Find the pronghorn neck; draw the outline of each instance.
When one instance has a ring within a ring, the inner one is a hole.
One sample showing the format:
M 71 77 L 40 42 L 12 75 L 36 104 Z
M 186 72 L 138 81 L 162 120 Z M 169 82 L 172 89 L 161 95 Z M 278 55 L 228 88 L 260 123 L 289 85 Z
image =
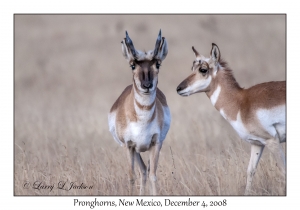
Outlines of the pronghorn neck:
M 221 109 L 225 110 L 232 109 L 240 104 L 243 89 L 241 88 L 235 79 L 230 69 L 221 66 L 217 73 L 214 77 L 212 82 L 211 89 L 207 92 L 206 93 L 207 95 L 210 99 L 213 105 L 219 112 Z
M 140 120 L 147 120 L 153 117 L 153 114 L 156 106 L 155 102 L 156 96 L 156 88 L 151 94 L 147 95 L 144 94 L 139 91 L 136 87 L 136 85 L 133 85 L 132 94 L 134 102 L 134 107 L 135 111 L 137 114 L 137 118 Z

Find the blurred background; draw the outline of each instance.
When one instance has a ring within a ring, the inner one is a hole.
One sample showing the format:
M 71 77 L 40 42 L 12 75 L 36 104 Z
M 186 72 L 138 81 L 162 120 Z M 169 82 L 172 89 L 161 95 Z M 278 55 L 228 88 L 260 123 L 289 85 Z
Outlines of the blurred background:
M 246 182 L 246 171 L 250 156 L 250 145 L 240 139 L 231 127 L 214 108 L 205 93 L 184 97 L 179 96 L 176 91 L 178 84 L 190 74 L 194 55 L 190 47 L 194 46 L 202 55 L 209 56 L 212 42 L 218 45 L 223 59 L 227 61 L 241 87 L 247 88 L 258 83 L 286 79 L 286 15 L 14 15 L 14 126 L 15 195 L 128 195 L 127 167 L 125 151 L 114 141 L 108 130 L 107 115 L 111 107 L 126 86 L 132 83 L 132 74 L 129 65 L 122 55 L 121 43 L 127 29 L 136 49 L 147 50 L 153 49 L 160 28 L 168 42 L 169 52 L 161 67 L 158 86 L 164 93 L 171 111 L 172 123 L 160 155 L 158 172 L 159 193 L 163 195 L 243 195 Z M 286 195 L 284 180 L 279 178 L 277 168 L 272 156 L 265 150 L 254 179 L 253 195 Z M 57 184 L 62 180 L 67 183 L 75 182 L 94 186 L 89 190 L 72 189 L 68 191 L 57 189 L 50 191 L 46 189 L 38 190 L 31 187 L 25 190 L 23 182 L 27 181 L 32 184 L 38 180 L 45 184 Z M 143 153 L 144 162 L 148 159 L 147 153 Z M 137 190 L 140 183 L 137 179 Z

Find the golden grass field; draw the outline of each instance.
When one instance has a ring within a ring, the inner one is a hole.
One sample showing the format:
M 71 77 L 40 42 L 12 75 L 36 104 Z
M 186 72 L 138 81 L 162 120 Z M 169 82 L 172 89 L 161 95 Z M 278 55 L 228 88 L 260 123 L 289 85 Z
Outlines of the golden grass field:
M 160 28 L 169 45 L 169 52 L 161 67 L 158 86 L 164 93 L 171 111 L 172 121 L 170 129 L 161 151 L 157 173 L 158 183 L 158 191 L 160 195 L 243 195 L 246 183 L 246 172 L 250 156 L 250 144 L 242 141 L 231 127 L 216 110 L 204 93 L 183 97 L 179 96 L 176 91 L 177 85 L 191 73 L 191 68 L 194 57 L 191 47 L 195 46 L 200 53 L 209 56 L 212 41 L 219 46 L 222 58 L 227 61 L 240 85 L 246 88 L 259 83 L 269 81 L 286 80 L 286 26 L 285 15 L 14 15 L 14 175 L 14 195 L 128 195 L 129 188 L 126 157 L 125 151 L 113 139 L 108 129 L 107 115 L 112 105 L 125 87 L 133 82 L 131 70 L 121 51 L 121 42 L 127 29 L 136 49 L 145 50 L 153 49 Z M 265 149 L 254 178 L 253 187 L 253 195 L 286 195 L 286 186 L 285 179 L 281 177 L 271 154 Z M 82 183 L 88 188 L 66 190 L 72 181 L 78 186 Z M 150 183 L 147 182 L 146 193 L 150 195 Z M 49 186 L 54 185 L 53 189 L 42 189 L 42 185 Z M 57 185 L 65 182 L 64 189 L 58 189 Z M 148 152 L 142 154 L 146 163 L 148 159 Z M 139 189 L 139 178 L 136 183 L 136 193 Z M 139 173 L 136 167 L 136 174 L 138 179 Z

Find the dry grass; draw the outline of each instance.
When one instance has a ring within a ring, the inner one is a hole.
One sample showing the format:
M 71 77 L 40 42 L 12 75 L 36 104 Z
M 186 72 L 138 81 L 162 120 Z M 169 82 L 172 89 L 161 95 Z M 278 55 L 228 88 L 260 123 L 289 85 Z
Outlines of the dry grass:
M 94 15 L 82 16 L 54 15 L 16 15 L 15 20 L 15 147 L 14 191 L 15 195 L 128 195 L 127 165 L 123 163 L 126 157 L 124 152 L 113 139 L 108 130 L 107 114 L 113 103 L 126 86 L 131 83 L 131 71 L 121 53 L 121 41 L 127 29 L 137 49 L 152 49 L 159 29 L 169 42 L 169 54 L 163 63 L 159 77 L 159 87 L 165 93 L 172 115 L 172 124 L 162 149 L 157 173 L 160 195 L 243 195 L 246 181 L 246 171 L 250 155 L 250 145 L 239 139 L 231 127 L 211 105 L 205 94 L 198 94 L 185 98 L 177 95 L 175 88 L 189 74 L 193 59 L 192 46 L 205 55 L 209 54 L 212 42 L 218 43 L 222 57 L 228 62 L 241 86 L 246 87 L 262 82 L 274 80 L 285 80 L 285 16 L 257 15 L 244 16 L 224 15 L 220 16 L 204 15 L 173 16 L 165 15 L 120 16 Z M 256 174 L 253 185 L 253 195 L 286 195 L 285 181 L 280 176 L 272 155 L 265 149 Z M 82 183 L 94 187 L 90 189 L 73 189 L 69 191 L 57 189 L 57 185 L 60 181 Z M 26 181 L 32 184 L 37 181 L 55 185 L 54 189 L 24 189 L 23 185 Z M 143 156 L 146 163 L 148 158 L 146 152 Z M 151 184 L 147 183 L 148 191 Z M 136 171 L 138 179 L 140 174 Z

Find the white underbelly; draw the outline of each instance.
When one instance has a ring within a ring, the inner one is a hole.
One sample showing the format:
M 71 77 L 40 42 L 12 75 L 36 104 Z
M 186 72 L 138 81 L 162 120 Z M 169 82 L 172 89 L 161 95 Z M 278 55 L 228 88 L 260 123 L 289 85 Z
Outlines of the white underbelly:
M 237 133 L 241 139 L 251 143 L 263 144 L 264 146 L 266 143 L 266 137 L 262 135 L 259 131 L 266 133 L 271 137 L 275 137 L 278 132 L 280 138 L 285 138 L 285 105 L 279 106 L 269 110 L 261 109 L 256 112 L 257 118 L 259 122 L 255 122 L 252 124 L 246 127 L 242 120 L 239 111 L 235 121 L 230 120 L 226 115 L 222 109 L 220 111 L 221 115 L 228 121 Z M 251 126 L 251 130 L 247 130 L 250 128 Z
M 264 138 L 259 137 L 259 136 L 252 133 L 248 130 L 242 121 L 240 114 L 240 112 L 238 112 L 236 119 L 237 120 L 230 120 L 221 108 L 220 112 L 223 117 L 228 121 L 237 133 L 241 139 L 242 139 L 250 143 L 253 143 L 265 145 L 266 143 Z

